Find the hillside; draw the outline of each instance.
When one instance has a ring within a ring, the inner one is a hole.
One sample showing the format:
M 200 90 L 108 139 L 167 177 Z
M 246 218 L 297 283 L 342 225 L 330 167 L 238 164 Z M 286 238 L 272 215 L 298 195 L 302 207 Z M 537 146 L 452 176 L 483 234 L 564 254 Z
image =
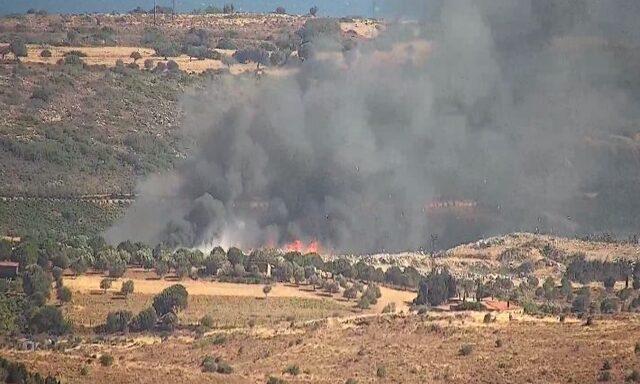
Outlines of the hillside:
M 607 242 L 586 240 L 528 233 L 514 233 L 487 238 L 471 243 L 461 245 L 433 255 L 424 253 L 409 252 L 396 254 L 381 254 L 350 257 L 354 262 L 361 258 L 367 263 L 386 270 L 390 266 L 413 267 L 426 274 L 435 267 L 445 267 L 458 277 L 497 275 L 504 274 L 517 276 L 529 269 L 538 277 L 543 279 L 548 276 L 559 279 L 566 269 L 566 265 L 578 254 L 584 254 L 587 260 L 610 261 L 623 260 L 636 261 L 640 260 L 640 245 L 627 242 Z

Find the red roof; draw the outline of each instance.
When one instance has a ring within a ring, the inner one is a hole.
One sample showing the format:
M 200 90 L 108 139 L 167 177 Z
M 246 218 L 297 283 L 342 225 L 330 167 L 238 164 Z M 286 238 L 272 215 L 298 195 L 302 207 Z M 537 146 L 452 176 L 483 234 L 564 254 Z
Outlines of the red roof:
M 18 262 L 4 261 L 0 261 L 0 267 L 19 267 L 19 263 Z

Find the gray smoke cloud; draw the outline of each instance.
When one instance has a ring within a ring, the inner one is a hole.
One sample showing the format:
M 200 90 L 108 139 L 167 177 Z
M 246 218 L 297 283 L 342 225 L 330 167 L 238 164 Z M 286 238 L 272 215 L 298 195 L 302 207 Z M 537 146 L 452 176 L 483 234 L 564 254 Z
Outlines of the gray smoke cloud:
M 637 63 L 638 22 L 639 8 L 635 1 L 498 0 L 494 1 L 450 0 L 428 4 L 420 0 L 413 17 L 420 20 L 390 28 L 378 39 L 345 54 L 344 60 L 315 59 L 305 62 L 294 76 L 281 78 L 225 77 L 185 96 L 185 135 L 197 144 L 187 159 L 168 174 L 156 175 L 139 184 L 139 198 L 122 220 L 105 234 L 110 241 L 129 239 L 180 246 L 237 245 L 245 248 L 280 245 L 298 239 L 304 242 L 318 241 L 325 249 L 341 252 L 393 251 L 429 247 L 435 234 L 441 247 L 491 234 L 516 230 L 536 230 L 566 234 L 600 230 L 630 231 L 638 226 L 638 207 L 628 197 L 639 191 L 638 144 L 638 78 L 628 77 L 630 63 Z M 403 1 L 403 9 L 412 9 L 410 1 Z

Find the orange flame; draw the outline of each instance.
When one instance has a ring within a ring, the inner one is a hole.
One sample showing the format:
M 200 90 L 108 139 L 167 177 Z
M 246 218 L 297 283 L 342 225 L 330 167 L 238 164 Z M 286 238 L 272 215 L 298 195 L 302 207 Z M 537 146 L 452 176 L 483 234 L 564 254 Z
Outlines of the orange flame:
M 309 253 L 318 253 L 320 249 L 319 243 L 315 240 L 310 242 L 311 243 L 306 244 L 300 240 L 295 240 L 291 242 L 284 245 L 283 248 L 286 252 L 299 252 L 304 254 Z

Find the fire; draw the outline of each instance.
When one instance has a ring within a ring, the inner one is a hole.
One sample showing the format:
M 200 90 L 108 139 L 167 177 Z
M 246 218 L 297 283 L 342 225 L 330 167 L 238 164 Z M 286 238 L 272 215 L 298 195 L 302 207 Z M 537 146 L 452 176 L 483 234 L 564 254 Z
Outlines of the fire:
M 317 253 L 321 250 L 318 242 L 314 240 L 306 244 L 300 240 L 295 240 L 291 242 L 284 245 L 283 248 L 286 252 L 299 252 L 304 254 L 309 253 Z

